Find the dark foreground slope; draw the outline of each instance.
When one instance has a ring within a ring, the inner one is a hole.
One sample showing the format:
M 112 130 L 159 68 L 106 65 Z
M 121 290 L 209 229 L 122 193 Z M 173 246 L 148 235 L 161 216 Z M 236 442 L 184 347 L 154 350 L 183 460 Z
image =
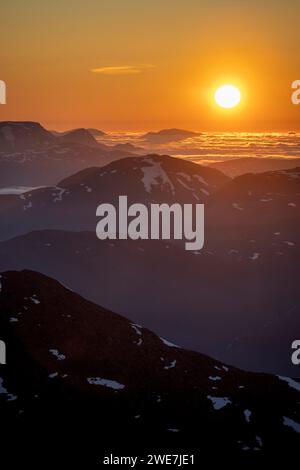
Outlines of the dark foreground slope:
M 102 455 L 117 452 L 122 455 L 137 455 L 155 450 L 189 452 L 194 451 L 199 463 L 207 452 L 215 462 L 220 458 L 224 463 L 243 462 L 243 468 L 265 458 L 269 461 L 281 453 L 287 463 L 300 444 L 300 385 L 294 381 L 269 375 L 248 373 L 227 366 L 201 354 L 181 349 L 141 327 L 80 297 L 52 279 L 31 271 L 2 273 L 0 300 L 0 324 L 1 338 L 7 344 L 7 365 L 0 368 L 0 401 L 4 448 L 9 451 L 11 461 L 17 457 L 24 463 L 42 462 L 36 457 L 43 453 L 43 461 L 53 460 L 57 464 L 82 460 L 86 468 L 97 468 Z

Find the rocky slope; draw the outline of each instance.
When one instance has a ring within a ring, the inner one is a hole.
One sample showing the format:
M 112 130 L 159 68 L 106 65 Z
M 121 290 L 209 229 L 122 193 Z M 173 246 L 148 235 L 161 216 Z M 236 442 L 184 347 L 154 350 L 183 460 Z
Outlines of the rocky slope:
M 50 457 L 59 450 L 63 452 L 59 458 L 69 457 L 69 437 L 74 437 L 71 458 L 77 455 L 91 461 L 107 450 L 107 442 L 119 449 L 131 442 L 136 446 L 142 442 L 145 449 L 172 448 L 195 449 L 203 455 L 212 451 L 243 462 L 275 457 L 278 451 L 290 454 L 299 447 L 300 417 L 299 398 L 300 388 L 299 383 L 289 378 L 249 373 L 229 367 L 206 356 L 179 348 L 133 322 L 89 302 L 52 279 L 31 271 L 3 273 L 1 277 L 0 308 L 1 335 L 7 346 L 7 365 L 1 370 L 0 401 L 3 425 L 8 422 L 15 427 L 14 446 L 27 442 L 27 437 L 37 436 Z
M 101 169 L 93 167 L 81 171 L 70 177 L 59 182 L 56 187 L 46 187 L 27 192 L 19 196 L 0 196 L 0 215 L 11 222 L 0 229 L 0 238 L 6 238 L 35 229 L 49 228 L 73 230 L 94 230 L 96 221 L 95 213 L 99 204 L 107 202 L 117 205 L 119 195 L 127 195 L 129 204 L 139 202 L 148 205 L 153 202 L 162 203 L 193 203 L 206 201 L 210 195 L 225 185 L 230 179 L 218 171 L 208 168 L 167 156 L 150 155 L 143 157 L 134 157 L 126 158 L 113 162 Z

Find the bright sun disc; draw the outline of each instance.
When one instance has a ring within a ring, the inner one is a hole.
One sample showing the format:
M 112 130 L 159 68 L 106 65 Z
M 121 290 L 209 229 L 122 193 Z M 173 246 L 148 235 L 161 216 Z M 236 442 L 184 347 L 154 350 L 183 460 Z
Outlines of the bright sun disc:
M 227 108 L 232 108 L 236 106 L 240 103 L 241 97 L 240 90 L 236 87 L 232 85 L 223 85 L 216 90 L 214 97 L 216 102 L 220 107 Z

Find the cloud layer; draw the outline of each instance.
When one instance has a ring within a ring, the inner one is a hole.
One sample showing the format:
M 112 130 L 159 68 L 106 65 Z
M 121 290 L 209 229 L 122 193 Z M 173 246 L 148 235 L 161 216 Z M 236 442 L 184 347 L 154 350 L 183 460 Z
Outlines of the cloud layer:
M 91 72 L 99 74 L 110 75 L 124 75 L 139 74 L 143 72 L 143 71 L 147 69 L 154 68 L 155 66 L 151 64 L 143 64 L 139 65 L 129 65 L 109 66 L 105 66 L 91 69 Z

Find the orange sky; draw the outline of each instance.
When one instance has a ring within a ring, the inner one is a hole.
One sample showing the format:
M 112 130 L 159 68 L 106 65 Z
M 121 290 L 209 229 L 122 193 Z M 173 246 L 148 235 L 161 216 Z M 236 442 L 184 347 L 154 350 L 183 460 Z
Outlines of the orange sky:
M 297 46 L 300 42 L 300 3 L 294 0 L 257 2 L 221 0 L 178 0 L 150 1 L 132 0 L 40 1 L 36 0 L 20 1 L 13 0 L 1 6 L 1 17 L 6 20 L 1 23 L 1 59 L 0 78 L 7 83 L 7 105 L 0 105 L 0 120 L 38 120 L 48 128 L 64 129 L 74 127 L 97 127 L 104 130 L 141 130 L 178 127 L 200 130 L 243 130 L 247 131 L 280 130 L 300 130 L 300 107 L 291 104 L 291 83 L 300 77 L 300 61 Z M 216 107 L 212 98 L 215 88 L 224 83 L 232 83 L 240 87 L 242 94 L 242 104 L 234 110 L 222 110 Z

